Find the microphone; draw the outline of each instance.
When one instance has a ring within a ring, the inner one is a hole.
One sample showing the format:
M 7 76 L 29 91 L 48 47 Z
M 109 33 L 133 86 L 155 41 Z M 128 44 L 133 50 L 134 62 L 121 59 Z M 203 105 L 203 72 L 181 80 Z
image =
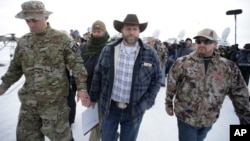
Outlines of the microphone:
M 234 10 L 230 10 L 226 12 L 226 15 L 232 15 L 241 14 L 242 13 L 242 9 L 238 9 Z

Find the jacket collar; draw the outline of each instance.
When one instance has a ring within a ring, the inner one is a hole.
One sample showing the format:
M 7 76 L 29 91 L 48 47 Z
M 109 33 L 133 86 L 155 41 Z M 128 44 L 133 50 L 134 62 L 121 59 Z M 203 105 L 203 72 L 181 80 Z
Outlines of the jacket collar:
M 192 59 L 197 60 L 201 63 L 203 63 L 203 59 L 204 61 L 203 57 L 200 56 L 197 52 L 198 51 L 195 51 L 190 53 L 191 58 L 194 58 Z M 220 56 L 219 50 L 217 49 L 215 49 L 213 53 L 211 61 L 212 63 L 216 63 Z

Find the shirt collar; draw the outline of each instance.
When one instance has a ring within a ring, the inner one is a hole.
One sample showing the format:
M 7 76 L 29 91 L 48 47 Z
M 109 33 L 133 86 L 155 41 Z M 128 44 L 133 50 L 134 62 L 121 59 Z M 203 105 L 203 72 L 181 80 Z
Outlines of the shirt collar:
M 123 51 L 125 50 L 125 46 L 126 48 L 127 46 L 126 47 L 122 41 L 120 45 L 120 50 Z M 135 45 L 136 46 L 132 46 L 130 47 L 135 47 L 136 48 L 135 51 L 138 49 L 139 45 L 138 40 Z

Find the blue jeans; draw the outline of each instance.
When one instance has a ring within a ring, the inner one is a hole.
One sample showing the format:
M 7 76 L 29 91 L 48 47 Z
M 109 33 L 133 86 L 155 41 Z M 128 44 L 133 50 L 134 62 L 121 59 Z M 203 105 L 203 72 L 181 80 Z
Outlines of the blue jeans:
M 178 124 L 179 136 L 179 141 L 203 141 L 205 138 L 208 132 L 212 127 L 213 126 L 203 127 L 195 127 L 188 124 L 180 120 L 178 120 Z
M 140 126 L 142 119 L 143 115 L 141 115 L 137 117 L 132 117 L 131 110 L 129 109 L 121 109 L 115 106 L 111 106 L 110 108 L 109 115 L 105 118 L 102 119 L 101 126 L 101 140 L 104 141 L 117 141 L 118 137 L 117 132 L 119 123 L 120 125 L 120 132 L 119 141 L 136 141 L 136 140 Z

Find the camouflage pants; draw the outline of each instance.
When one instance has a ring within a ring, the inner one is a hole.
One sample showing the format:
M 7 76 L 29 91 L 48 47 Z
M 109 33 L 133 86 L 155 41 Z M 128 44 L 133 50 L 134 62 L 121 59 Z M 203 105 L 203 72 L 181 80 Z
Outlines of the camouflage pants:
M 33 107 L 28 105 L 22 104 L 20 110 L 17 128 L 16 135 L 17 133 L 17 141 L 44 141 L 46 136 L 52 141 L 69 141 L 73 140 L 71 128 L 70 128 L 68 119 L 69 113 L 69 108 L 67 105 L 67 101 L 63 102 L 61 102 L 61 104 L 56 105 L 52 105 L 46 104 L 46 106 L 41 106 Z

